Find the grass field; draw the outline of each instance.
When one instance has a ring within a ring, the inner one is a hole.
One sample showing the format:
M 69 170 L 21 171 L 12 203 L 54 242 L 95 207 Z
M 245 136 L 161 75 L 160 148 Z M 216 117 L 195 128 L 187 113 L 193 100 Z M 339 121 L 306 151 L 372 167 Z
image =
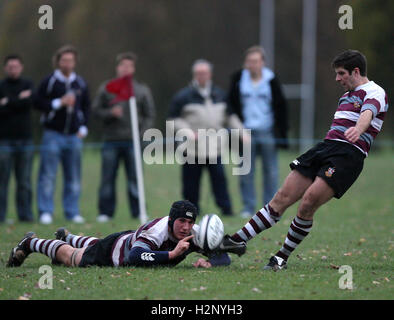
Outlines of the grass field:
M 107 224 L 96 223 L 97 209 L 97 194 L 100 176 L 100 153 L 96 150 L 85 150 L 83 160 L 83 191 L 81 199 L 81 210 L 88 223 L 81 225 L 67 224 L 63 217 L 61 202 L 61 174 L 57 180 L 55 221 L 51 227 L 37 224 L 24 224 L 16 222 L 14 202 L 14 181 L 10 187 L 10 194 L 8 219 L 13 219 L 14 223 L 0 225 L 0 300 L 9 299 L 181 299 L 233 299 L 237 300 L 286 299 L 394 299 L 393 258 L 394 238 L 393 211 L 394 168 L 393 151 L 373 152 L 366 160 L 364 170 L 357 182 L 341 200 L 333 200 L 319 210 L 315 217 L 314 226 L 311 233 L 290 258 L 288 270 L 275 273 L 261 270 L 268 258 L 280 248 L 296 210 L 296 206 L 290 207 L 278 225 L 262 233 L 249 243 L 247 253 L 241 258 L 232 255 L 232 263 L 229 267 L 210 269 L 194 269 L 191 264 L 199 255 L 193 254 L 175 268 L 96 268 L 82 269 L 53 266 L 53 289 L 39 289 L 38 284 L 40 277 L 39 266 L 51 263 L 47 256 L 32 254 L 21 268 L 5 269 L 10 250 L 28 230 L 34 230 L 41 238 L 51 238 L 56 228 L 65 225 L 74 233 L 101 237 L 113 232 L 136 228 L 139 222 L 130 218 L 125 191 L 125 181 L 123 167 L 118 178 L 118 204 L 115 219 Z M 167 215 L 171 202 L 180 198 L 180 169 L 177 165 L 145 166 L 145 181 L 148 212 L 151 218 Z M 201 196 L 202 213 L 218 212 L 211 194 L 208 177 L 204 174 Z M 351 266 L 353 273 L 353 289 L 340 289 L 338 283 L 342 275 L 337 268 L 343 265 Z M 227 168 L 231 193 L 236 213 L 241 209 L 238 185 L 238 178 L 230 175 L 230 168 Z M 236 232 L 246 221 L 237 215 L 233 217 L 223 217 L 226 233 Z M 283 151 L 280 155 L 281 181 L 288 173 L 288 164 L 297 154 Z M 36 155 L 34 181 L 39 161 Z M 257 182 L 262 180 L 259 169 Z M 261 195 L 261 183 L 256 187 Z

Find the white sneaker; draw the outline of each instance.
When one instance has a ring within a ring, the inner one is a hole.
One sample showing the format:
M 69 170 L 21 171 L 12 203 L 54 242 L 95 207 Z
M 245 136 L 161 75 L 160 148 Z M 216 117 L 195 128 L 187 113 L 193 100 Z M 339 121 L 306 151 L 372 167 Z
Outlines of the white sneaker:
M 241 217 L 247 219 L 245 218 L 250 218 L 254 215 L 253 214 L 247 211 L 243 211 L 240 213 Z
M 96 222 L 105 223 L 110 221 L 110 217 L 107 215 L 102 214 L 98 216 L 96 220 L 98 221 Z
M 71 222 L 78 224 L 82 224 L 85 223 L 85 219 L 82 216 L 78 215 L 76 216 L 74 216 L 71 220 Z
M 42 224 L 48 225 L 52 223 L 53 221 L 52 215 L 50 213 L 44 212 L 46 213 L 42 213 L 39 219 L 39 222 Z

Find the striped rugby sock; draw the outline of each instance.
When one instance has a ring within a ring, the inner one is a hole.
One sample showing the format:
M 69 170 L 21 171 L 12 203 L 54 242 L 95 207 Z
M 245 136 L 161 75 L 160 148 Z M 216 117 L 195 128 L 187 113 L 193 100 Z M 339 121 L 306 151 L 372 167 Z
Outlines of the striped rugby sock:
M 305 220 L 296 216 L 293 220 L 291 224 L 286 238 L 284 243 L 282 247 L 276 254 L 278 256 L 287 261 L 287 260 L 290 255 L 301 242 L 309 233 L 312 228 L 313 220 Z
M 94 237 L 84 236 L 80 236 L 74 235 L 70 233 L 70 234 L 67 235 L 65 241 L 70 245 L 75 248 L 82 248 L 95 244 L 99 239 Z
M 247 241 L 253 238 L 258 234 L 264 230 L 270 228 L 280 220 L 279 214 L 273 210 L 271 206 L 267 204 L 250 219 L 248 223 L 244 224 L 246 225 L 236 233 L 231 236 L 232 240 L 239 242 L 243 241 Z
M 46 255 L 51 258 L 51 259 L 56 260 L 56 254 L 58 250 L 62 245 L 66 245 L 67 243 L 61 240 L 42 239 L 38 238 L 27 239 L 26 245 L 29 249 L 30 247 L 31 252 L 38 252 Z

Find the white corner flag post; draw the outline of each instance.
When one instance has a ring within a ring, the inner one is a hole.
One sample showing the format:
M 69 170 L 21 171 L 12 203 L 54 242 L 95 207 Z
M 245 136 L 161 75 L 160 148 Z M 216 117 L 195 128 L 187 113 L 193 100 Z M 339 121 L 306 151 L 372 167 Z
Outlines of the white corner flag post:
M 133 142 L 134 148 L 135 162 L 137 178 L 137 184 L 139 200 L 139 216 L 141 224 L 147 223 L 148 219 L 146 209 L 145 197 L 143 176 L 142 165 L 142 161 L 140 143 L 139 130 L 137 110 L 136 103 L 136 98 L 133 96 L 129 98 L 130 114 Z

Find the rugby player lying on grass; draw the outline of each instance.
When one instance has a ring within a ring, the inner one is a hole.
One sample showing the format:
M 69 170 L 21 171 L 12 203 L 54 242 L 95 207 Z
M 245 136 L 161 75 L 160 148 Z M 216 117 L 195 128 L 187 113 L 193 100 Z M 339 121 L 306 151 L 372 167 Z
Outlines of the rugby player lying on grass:
M 31 252 L 38 252 L 44 254 L 51 258 L 54 264 L 61 264 L 74 267 L 103 266 L 149 266 L 162 265 L 173 266 L 183 261 L 190 252 L 197 252 L 206 255 L 210 259 L 199 258 L 193 265 L 197 267 L 208 268 L 214 266 L 222 266 L 231 264 L 230 258 L 225 251 L 217 252 L 207 252 L 197 246 L 194 236 L 198 233 L 199 227 L 195 222 L 197 215 L 197 209 L 190 201 L 175 201 L 170 210 L 169 216 L 155 219 L 143 225 L 135 231 L 131 230 L 112 234 L 103 239 L 86 236 L 73 235 L 66 228 L 59 228 L 55 234 L 57 239 L 40 239 L 32 232 L 27 233 L 16 247 L 12 249 L 7 265 L 9 267 L 19 267 Z M 228 251 L 242 255 L 246 249 L 244 245 Z

